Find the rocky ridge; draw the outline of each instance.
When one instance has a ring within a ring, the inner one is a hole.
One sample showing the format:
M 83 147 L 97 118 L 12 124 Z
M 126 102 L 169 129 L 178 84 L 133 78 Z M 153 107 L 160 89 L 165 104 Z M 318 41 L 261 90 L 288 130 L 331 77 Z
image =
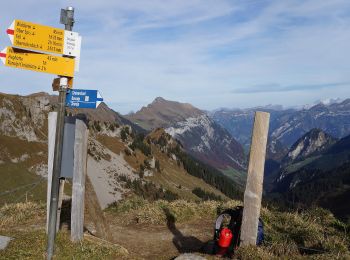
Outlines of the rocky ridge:
M 135 123 L 149 128 L 160 127 L 165 128 L 167 132 L 175 138 L 179 140 L 186 150 L 193 156 L 218 169 L 228 169 L 233 168 L 239 170 L 246 170 L 246 158 L 242 146 L 231 136 L 229 132 L 213 121 L 205 112 L 198 109 L 189 104 L 170 101 L 158 97 L 150 104 L 139 111 L 127 117 Z

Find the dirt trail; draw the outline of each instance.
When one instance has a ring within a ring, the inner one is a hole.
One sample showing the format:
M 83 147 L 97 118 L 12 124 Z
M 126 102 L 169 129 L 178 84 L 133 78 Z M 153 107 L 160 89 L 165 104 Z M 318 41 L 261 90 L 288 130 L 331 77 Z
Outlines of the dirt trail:
M 175 220 L 169 212 L 164 212 L 167 216 L 167 223 L 161 225 L 141 224 L 125 225 L 118 216 L 112 213 L 104 212 L 100 208 L 95 191 L 88 176 L 87 175 L 86 184 L 85 205 L 86 209 L 85 224 L 92 222 L 96 230 L 96 236 L 117 244 L 127 249 L 130 255 L 130 259 L 172 259 L 182 253 L 199 252 L 213 236 L 213 220 L 207 219 L 202 219 L 195 221 L 191 221 L 184 223 L 176 223 Z
M 114 242 L 126 248 L 129 252 L 131 257 L 138 259 L 172 259 L 182 253 L 191 252 L 200 252 L 202 247 L 212 238 L 213 232 L 213 223 L 210 221 L 205 221 L 201 220 L 196 222 L 195 221 L 182 224 L 169 223 L 162 225 L 140 225 L 142 224 L 124 226 L 119 223 L 111 214 L 107 218 L 110 223 L 111 231 L 113 235 Z

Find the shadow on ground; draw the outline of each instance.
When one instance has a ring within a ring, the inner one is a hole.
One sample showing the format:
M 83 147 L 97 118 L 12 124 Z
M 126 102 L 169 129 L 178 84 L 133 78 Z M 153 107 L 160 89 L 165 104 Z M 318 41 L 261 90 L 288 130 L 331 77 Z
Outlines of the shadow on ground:
M 169 230 L 173 235 L 173 237 L 172 241 L 174 245 L 177 249 L 179 253 L 192 253 L 196 252 L 203 253 L 207 253 L 208 241 L 207 243 L 203 243 L 202 241 L 197 238 L 193 236 L 186 236 L 176 227 L 175 223 L 175 219 L 174 215 L 170 213 L 170 212 L 167 208 L 163 208 L 164 212 L 166 216 L 167 222 L 167 226 Z

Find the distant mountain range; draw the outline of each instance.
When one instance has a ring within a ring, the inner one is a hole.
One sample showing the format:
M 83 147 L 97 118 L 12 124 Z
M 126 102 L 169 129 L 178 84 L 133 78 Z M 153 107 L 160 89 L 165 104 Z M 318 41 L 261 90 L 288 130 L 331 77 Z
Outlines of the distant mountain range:
M 332 145 L 338 140 L 320 129 L 312 129 L 296 141 L 291 147 L 286 155 L 282 160 L 282 164 L 289 164 L 304 160 L 306 157 L 316 156 L 324 151 Z
M 144 128 L 150 130 L 161 127 L 165 129 L 170 135 L 179 140 L 187 151 L 195 157 L 216 168 L 223 170 L 233 168 L 237 170 L 246 170 L 246 156 L 242 147 L 230 134 L 227 130 L 215 122 L 203 111 L 189 104 L 166 100 L 158 96 L 152 103 L 133 114 L 125 116 L 127 119 Z
M 278 140 L 284 146 L 289 147 L 293 144 L 303 135 L 314 128 L 319 128 L 338 139 L 350 134 L 350 98 L 338 103 L 331 102 L 320 103 L 309 108 L 305 108 L 300 110 L 296 109 L 276 109 L 276 107 L 266 107 L 246 109 L 237 109 L 231 110 L 227 109 L 223 109 L 210 113 L 210 117 L 216 122 L 228 130 L 245 148 L 249 147 L 254 114 L 257 110 L 269 112 L 271 114 L 270 121 L 270 128 L 269 135 L 271 140 Z
M 268 176 L 266 185 L 267 191 L 283 195 L 283 200 L 291 204 L 300 203 L 311 205 L 316 204 L 331 209 L 334 213 L 343 218 L 350 217 L 350 209 L 347 197 L 350 193 L 350 135 L 339 140 L 326 133 L 319 129 L 313 129 L 300 138 L 291 147 L 286 155 L 282 160 L 278 168 Z

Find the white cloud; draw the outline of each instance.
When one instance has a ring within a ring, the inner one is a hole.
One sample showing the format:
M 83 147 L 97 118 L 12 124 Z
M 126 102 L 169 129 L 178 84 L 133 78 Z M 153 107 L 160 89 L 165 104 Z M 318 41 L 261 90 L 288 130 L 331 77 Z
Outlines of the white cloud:
M 137 109 L 157 96 L 163 96 L 169 99 L 182 100 L 199 105 L 203 108 L 228 106 L 237 99 L 237 95 L 226 94 L 235 89 L 275 82 L 282 86 L 326 84 L 332 82 L 349 82 L 350 53 L 348 47 L 350 36 L 350 3 L 346 0 L 267 1 L 263 0 L 207 1 L 194 0 L 170 1 L 159 0 L 129 1 L 58 1 L 56 6 L 50 1 L 16 1 L 8 2 L 7 11 L 0 10 L 1 15 L 0 28 L 5 28 L 15 17 L 61 27 L 58 23 L 59 9 L 72 2 L 76 8 L 76 30 L 83 34 L 83 45 L 81 61 L 81 72 L 76 75 L 75 84 L 77 88 L 98 88 L 108 102 L 114 103 L 114 109 L 124 112 Z M 52 76 L 40 75 L 29 72 L 18 73 L 8 68 L 0 67 L 0 91 L 26 93 L 43 90 L 48 92 Z M 316 99 L 324 99 L 318 95 L 329 95 L 329 92 L 321 91 L 314 96 L 307 94 L 303 100 L 296 96 L 282 93 L 264 96 L 264 101 L 260 100 L 261 95 L 252 93 L 239 96 L 252 106 L 260 105 L 259 102 L 274 103 L 287 103 L 311 102 Z M 332 95 L 350 95 L 350 90 L 346 91 L 338 88 Z M 4 33 L 0 41 L 1 46 L 9 45 Z

